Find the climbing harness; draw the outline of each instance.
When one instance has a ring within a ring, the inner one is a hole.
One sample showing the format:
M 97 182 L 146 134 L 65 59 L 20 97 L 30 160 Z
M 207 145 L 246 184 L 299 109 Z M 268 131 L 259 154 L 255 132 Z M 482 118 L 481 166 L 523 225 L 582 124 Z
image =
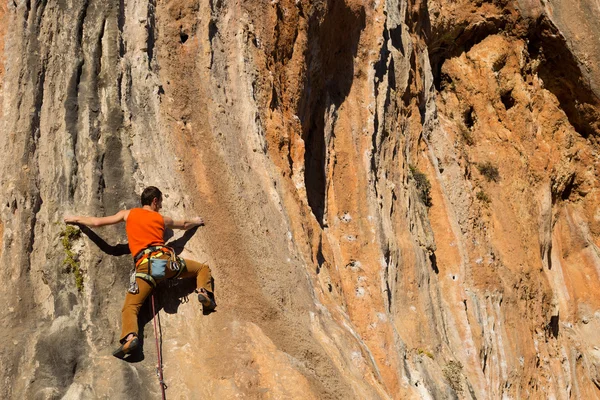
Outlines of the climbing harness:
M 165 247 L 161 245 L 162 246 L 150 246 L 138 252 L 134 257 L 134 262 L 137 266 L 140 261 L 145 257 L 154 252 L 158 252 Z
M 154 290 L 157 285 L 157 279 L 162 279 L 166 277 L 167 269 L 171 271 L 177 272 L 176 275 L 168 279 L 174 279 L 179 277 L 185 268 L 185 260 L 175 254 L 174 249 L 164 246 L 150 246 L 137 254 L 134 258 L 135 268 L 130 277 L 129 293 L 136 294 L 140 291 L 135 278 L 141 278 L 150 284 Z M 147 263 L 148 273 L 141 272 L 137 272 L 137 268 Z M 160 258 L 166 255 L 169 257 L 168 259 Z
M 161 387 L 162 399 L 166 400 L 166 392 L 167 386 L 164 381 L 163 375 L 162 362 L 161 347 L 159 344 L 157 329 L 157 314 L 155 310 L 154 298 L 154 294 L 151 294 L 151 298 L 153 317 L 154 329 L 156 346 L 158 362 L 157 367 L 157 374 L 160 386 Z M 161 333 L 161 339 L 160 341 L 162 345 L 162 331 L 159 329 Z M 160 320 L 159 322 L 159 328 L 160 326 Z

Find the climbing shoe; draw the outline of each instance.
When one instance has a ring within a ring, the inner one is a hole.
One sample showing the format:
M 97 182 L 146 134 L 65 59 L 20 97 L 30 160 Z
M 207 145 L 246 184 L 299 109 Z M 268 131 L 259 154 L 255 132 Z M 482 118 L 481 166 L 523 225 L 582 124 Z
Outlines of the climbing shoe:
M 118 349 L 113 352 L 113 356 L 118 358 L 121 359 L 125 358 L 126 355 L 129 354 L 139 346 L 139 340 L 137 336 L 134 336 L 133 338 L 123 343 Z
M 213 311 L 216 307 L 216 303 L 215 303 L 213 294 L 209 292 L 202 288 L 195 291 L 198 293 L 198 299 L 201 304 L 202 304 L 203 308 L 203 314 L 208 314 Z

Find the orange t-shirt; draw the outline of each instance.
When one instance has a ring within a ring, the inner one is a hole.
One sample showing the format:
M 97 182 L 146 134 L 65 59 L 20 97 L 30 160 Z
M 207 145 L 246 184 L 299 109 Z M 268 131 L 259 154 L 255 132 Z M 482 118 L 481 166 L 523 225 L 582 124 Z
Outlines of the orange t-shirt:
M 150 246 L 155 246 L 164 245 L 164 235 L 165 225 L 163 216 L 159 213 L 141 208 L 135 208 L 130 210 L 129 214 L 126 221 L 126 231 L 130 250 L 133 258 L 141 251 Z

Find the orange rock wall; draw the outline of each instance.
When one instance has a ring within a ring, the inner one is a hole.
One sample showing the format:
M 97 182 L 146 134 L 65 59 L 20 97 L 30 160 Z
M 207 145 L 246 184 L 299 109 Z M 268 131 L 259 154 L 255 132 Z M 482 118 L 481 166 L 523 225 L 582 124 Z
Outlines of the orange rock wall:
M 149 305 L 141 309 L 143 356 L 128 363 L 110 357 L 120 330 L 120 310 L 131 267 L 130 256 L 120 251 L 126 240 L 122 226 L 95 228 L 72 240 L 72 250 L 84 277 L 82 289 L 65 263 L 64 214 L 108 215 L 136 205 L 142 188 L 156 184 L 165 194 L 163 213 L 177 219 L 201 215 L 207 225 L 189 233 L 172 233 L 182 255 L 211 265 L 215 281 L 218 311 L 205 317 L 195 299 L 193 281 L 157 289 L 167 397 L 363 399 L 446 398 L 598 398 L 600 359 L 596 347 L 599 328 L 600 232 L 597 74 L 582 55 L 596 51 L 578 36 L 594 30 L 595 5 L 585 2 L 590 18 L 579 31 L 565 3 L 558 1 L 325 0 L 321 1 L 159 0 L 147 2 L 20 3 L 0 9 L 0 42 L 4 42 L 0 74 L 1 124 L 0 147 L 11 156 L 0 163 L 2 219 L 0 265 L 2 310 L 0 332 L 10 346 L 0 352 L 4 398 L 159 398 L 155 372 L 156 356 Z

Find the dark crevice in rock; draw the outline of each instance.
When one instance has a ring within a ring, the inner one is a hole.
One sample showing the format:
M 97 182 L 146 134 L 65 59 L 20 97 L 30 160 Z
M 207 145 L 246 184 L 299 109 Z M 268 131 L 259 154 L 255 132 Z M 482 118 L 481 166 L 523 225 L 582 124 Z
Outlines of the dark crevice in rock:
M 575 187 L 575 179 L 576 175 L 572 174 L 570 178 L 565 184 L 565 185 L 564 189 L 560 195 L 561 200 L 565 201 L 569 199 L 573 190 Z
M 104 33 L 104 24 L 103 22 L 91 54 L 88 56 L 90 60 L 88 63 L 90 70 L 85 72 L 83 79 L 80 98 L 85 102 L 87 101 L 87 108 L 89 112 L 89 125 L 90 139 L 96 143 L 100 137 L 100 124 L 98 116 L 100 112 L 99 87 L 99 76 L 101 68 L 102 48 L 102 40 Z
M 547 331 L 550 335 L 556 339 L 558 337 L 559 331 L 559 314 L 551 316 L 550 322 L 548 323 L 546 327 Z
M 122 96 L 122 87 L 121 89 L 123 79 L 123 75 L 121 71 L 119 69 L 119 71 L 116 78 L 116 83 L 117 97 L 119 102 L 119 106 L 121 110 L 123 109 L 122 105 L 123 101 Z
M 573 191 L 576 187 L 576 174 L 572 172 L 566 176 L 562 177 L 552 177 L 551 182 L 551 186 L 552 204 L 556 204 L 559 199 L 564 201 L 569 199 Z
M 97 61 L 97 67 L 95 73 L 96 75 L 100 75 L 102 72 L 102 60 L 104 51 L 103 46 L 103 41 L 105 33 L 106 27 L 106 19 L 104 19 L 101 25 L 101 29 L 98 36 L 97 44 L 96 49 L 98 63 Z
M 270 104 L 270 109 L 273 110 L 277 109 L 279 105 L 278 97 L 276 87 L 274 84 L 272 87 L 272 92 Z
M 468 129 L 474 128 L 473 127 L 475 123 L 475 115 L 473 106 L 471 106 L 464 112 L 463 116 L 463 120 L 465 125 Z
M 391 57 L 389 65 L 388 82 L 388 88 L 386 97 L 384 105 L 384 107 L 387 111 L 389 104 L 390 106 L 390 91 L 394 90 L 395 91 L 397 87 L 395 69 L 395 64 L 394 57 Z
M 46 66 L 45 62 L 42 62 L 41 70 L 37 79 L 35 99 L 34 106 L 34 111 L 32 115 L 31 125 L 32 141 L 32 147 L 30 148 L 34 154 L 37 148 L 37 143 L 40 136 L 40 122 L 42 107 L 44 99 L 44 88 L 46 76 Z
M 70 201 L 74 199 L 78 168 L 77 155 L 78 130 L 79 114 L 79 98 L 79 86 L 83 70 L 83 61 L 81 58 L 77 64 L 66 89 L 66 99 L 64 104 L 65 112 L 65 129 L 71 140 L 71 151 L 72 157 L 71 162 L 72 170 L 70 173 L 68 190 Z
M 551 256 L 552 250 L 552 244 L 551 240 L 549 240 L 547 246 L 541 247 L 542 259 L 546 260 L 549 271 L 550 270 L 552 269 L 552 260 Z
M 375 80 L 374 84 L 375 90 L 375 98 L 377 102 L 379 95 L 379 88 L 386 74 L 391 75 L 395 73 L 393 63 L 388 66 L 388 61 L 390 54 L 388 47 L 388 36 L 387 23 L 384 27 L 383 34 L 384 40 L 380 52 L 379 60 L 374 64 L 375 74 Z M 376 106 L 373 118 L 373 124 L 372 149 L 370 162 L 371 164 L 371 170 L 375 181 L 373 186 L 376 193 L 377 191 L 377 184 L 378 178 L 377 173 L 378 169 L 377 162 L 377 155 L 381 149 L 382 140 L 379 135 L 380 117 L 378 110 Z M 385 103 L 388 104 L 390 94 L 388 86 L 387 90 Z M 381 117 L 384 118 L 385 114 Z
M 380 52 L 379 60 L 375 63 L 374 67 L 375 71 L 375 95 L 377 98 L 378 91 L 378 87 L 386 73 L 390 74 L 391 70 L 388 66 L 388 58 L 390 54 L 388 47 L 389 34 L 386 23 L 383 32 L 383 43 Z
M 381 135 L 379 132 L 380 123 L 380 116 L 378 112 L 375 112 L 373 121 L 374 127 L 374 133 L 372 139 L 372 145 L 373 147 L 371 157 L 371 170 L 374 172 L 378 170 L 376 160 L 376 156 L 382 148 L 384 142 L 389 136 L 389 131 L 384 127 L 381 131 Z M 395 73 L 395 66 L 393 56 L 389 62 L 387 77 L 387 81 L 388 79 L 385 95 L 383 109 L 385 110 L 389 110 L 392 99 L 392 90 L 395 90 L 396 86 Z M 376 82 L 375 87 L 376 95 L 376 99 L 378 98 L 377 93 L 379 89 L 379 83 Z M 385 119 L 385 113 L 382 118 Z
M 376 199 L 379 199 L 378 184 L 379 180 L 378 173 L 377 153 L 379 152 L 377 145 L 377 131 L 375 130 L 372 137 L 372 148 L 370 156 L 370 164 L 371 168 L 370 173 L 373 178 L 372 187 L 374 191 L 374 195 Z M 376 111 L 374 114 L 374 122 L 379 118 L 378 114 Z M 380 203 L 380 208 L 382 208 L 382 204 Z
M 391 313 L 392 303 L 392 293 L 390 285 L 388 279 L 385 280 L 386 287 L 385 291 L 386 291 L 388 307 L 388 312 Z M 387 270 L 386 273 L 387 275 Z
M 307 145 L 305 155 L 305 182 L 308 201 L 314 215 L 319 223 L 323 225 L 324 221 L 326 174 L 325 168 L 326 164 L 326 151 L 323 130 L 324 132 L 323 122 L 318 122 L 310 127 L 310 132 L 306 135 L 305 142 Z
M 320 241 L 319 242 L 316 256 L 317 258 L 317 262 L 316 273 L 319 274 L 321 269 L 326 261 L 323 252 L 322 240 Z
M 31 9 L 31 0 L 26 0 L 25 4 L 26 8 L 26 10 L 24 16 L 25 24 L 27 25 L 29 17 L 29 16 Z
M 39 27 L 44 14 L 47 3 L 47 0 L 36 0 L 36 12 L 37 16 L 36 21 L 36 25 Z
M 326 186 L 326 174 L 325 113 L 333 106 L 336 111 L 349 93 L 354 77 L 354 62 L 360 37 L 366 23 L 366 15 L 363 7 L 356 11 L 343 3 L 331 1 L 324 15 L 317 12 L 311 16 L 309 21 L 306 60 L 308 68 L 304 90 L 299 105 L 299 116 L 302 124 L 303 138 L 306 146 L 305 157 L 305 184 L 309 206 L 318 222 L 323 226 L 324 222 Z
M 215 20 L 213 19 L 212 18 L 209 22 L 208 29 L 208 37 L 210 45 L 210 57 L 209 68 L 212 67 L 214 60 L 214 51 L 215 45 L 214 40 L 218 33 L 218 28 Z
M 97 194 L 101 195 L 105 191 L 106 187 L 106 183 L 105 181 L 103 168 L 104 162 L 104 153 L 97 158 L 96 163 L 96 167 L 99 171 L 98 182 L 96 193 Z
M 437 259 L 436 255 L 434 251 L 430 251 L 429 254 L 429 258 L 433 271 L 437 274 L 439 274 L 439 270 L 437 264 Z
M 189 37 L 189 35 L 182 30 L 181 29 L 179 35 L 180 39 L 180 43 L 183 44 L 185 44 L 187 41 Z
M 213 39 L 214 39 L 218 32 L 218 28 L 215 20 L 213 19 L 209 20 L 208 33 L 209 42 L 212 44 Z
M 431 38 L 431 28 L 430 15 L 428 7 L 428 1 L 420 1 L 418 7 L 411 7 L 407 13 L 406 22 L 409 29 L 412 33 L 420 34 L 427 38 Z
M 512 96 L 512 89 L 501 94 L 501 101 L 504 105 L 505 109 L 508 110 L 512 108 L 514 106 L 515 102 L 514 98 Z
M 390 273 L 391 253 L 388 247 L 384 252 L 385 268 L 385 279 L 384 279 L 386 287 L 385 289 L 387 297 L 388 312 L 391 313 L 392 303 L 392 292 L 390 284 L 390 278 L 391 280 Z
M 223 4 L 223 0 L 209 0 L 209 6 L 212 11 L 220 10 L 222 8 Z
M 279 54 L 282 50 L 283 45 L 282 47 L 279 43 L 281 39 L 281 31 L 280 24 L 285 23 L 284 16 L 279 3 L 276 3 L 276 9 L 277 22 L 274 27 L 275 44 L 271 53 L 271 55 L 273 58 L 273 62 L 276 63 L 278 62 L 280 58 Z
M 22 156 L 22 163 L 28 165 L 36 165 L 31 161 L 35 156 L 40 135 L 40 129 L 41 111 L 44 99 L 44 89 L 46 77 L 47 59 L 47 55 L 42 54 L 38 37 L 39 27 L 35 24 L 31 27 L 31 31 L 26 33 L 25 41 L 26 45 L 26 54 L 23 55 L 26 63 L 27 74 L 21 74 L 18 85 L 21 90 L 26 90 L 31 87 L 33 100 L 32 109 L 27 110 L 28 119 L 26 122 L 29 135 L 25 139 L 25 145 L 27 150 Z M 20 79 L 26 77 L 32 81 L 24 85 Z M 22 99 L 18 99 L 18 110 L 23 105 L 27 106 L 28 103 L 22 103 Z M 26 3 L 30 12 L 30 3 Z
M 32 214 L 29 229 L 29 237 L 27 242 L 27 246 L 26 253 L 28 256 L 29 261 L 27 267 L 28 271 L 31 267 L 31 256 L 33 255 L 33 251 L 35 240 L 35 228 L 37 221 L 37 216 L 41 208 L 43 201 L 39 193 L 39 188 L 35 187 L 35 194 L 32 194 Z
M 78 105 L 79 86 L 83 70 L 83 59 L 80 59 L 77 64 L 75 70 L 70 79 L 67 89 L 65 105 L 65 120 L 66 130 L 71 136 L 73 144 L 73 150 L 74 152 L 77 142 L 77 132 L 79 103 Z
M 149 70 L 152 70 L 152 64 L 154 56 L 155 38 L 156 16 L 155 17 L 156 4 L 156 0 L 149 0 L 148 4 L 147 17 L 147 27 L 146 25 L 147 33 L 147 44 L 148 66 Z
M 119 33 L 119 57 L 123 57 L 125 53 L 125 45 L 123 37 L 123 33 L 125 21 L 125 7 L 124 0 L 120 0 L 119 3 L 119 11 L 117 21 Z
M 213 55 L 215 43 L 213 43 L 213 39 L 218 35 L 218 29 L 217 22 L 219 19 L 219 14 L 223 6 L 222 0 L 209 0 L 209 5 L 211 12 L 211 19 L 209 20 L 208 31 L 208 39 L 211 46 L 211 64 L 212 66 Z
M 398 50 L 400 51 L 400 52 L 403 56 L 405 55 L 405 51 L 402 40 L 402 29 L 401 25 L 396 26 L 396 27 L 389 30 L 389 35 L 391 39 L 392 46 Z
M 528 45 L 528 51 L 531 57 L 541 61 L 537 73 L 543 81 L 545 87 L 556 96 L 562 109 L 566 114 L 571 124 L 584 138 L 591 135 L 600 136 L 600 100 L 592 90 L 586 79 L 582 74 L 580 65 L 570 50 L 565 39 L 551 21 L 545 16 L 541 16 L 536 23 L 530 29 Z
M 84 24 L 86 17 L 89 4 L 89 0 L 85 0 L 82 8 L 78 16 L 76 26 L 76 30 L 77 34 L 76 39 L 76 46 L 78 49 L 82 49 L 83 37 Z
M 482 372 L 485 374 L 487 366 L 487 363 L 488 353 L 486 350 L 486 348 L 482 348 L 480 352 L 480 358 L 482 361 L 481 366 L 482 364 Z
M 492 70 L 495 72 L 499 72 L 503 69 L 506 64 L 507 59 L 506 55 L 505 55 L 501 57 L 493 63 Z

